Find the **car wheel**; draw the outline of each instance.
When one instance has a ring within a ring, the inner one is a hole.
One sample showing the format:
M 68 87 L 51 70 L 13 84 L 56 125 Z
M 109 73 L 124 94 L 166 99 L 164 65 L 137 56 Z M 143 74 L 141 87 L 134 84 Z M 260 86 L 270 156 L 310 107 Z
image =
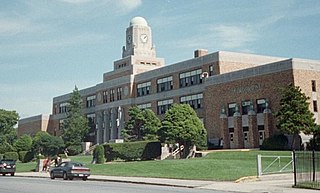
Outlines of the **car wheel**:
M 68 180 L 68 177 L 66 172 L 63 173 L 63 178 L 64 180 Z
M 55 179 L 54 173 L 52 172 L 50 172 L 50 177 L 51 179 Z
M 4 173 L 1 175 L 5 176 L 7 174 Z
M 87 180 L 87 177 L 84 177 L 82 178 L 84 182 L 85 181 Z
M 71 176 L 68 178 L 71 180 L 73 180 L 73 177 Z
M 11 176 L 14 176 L 15 173 L 11 173 Z

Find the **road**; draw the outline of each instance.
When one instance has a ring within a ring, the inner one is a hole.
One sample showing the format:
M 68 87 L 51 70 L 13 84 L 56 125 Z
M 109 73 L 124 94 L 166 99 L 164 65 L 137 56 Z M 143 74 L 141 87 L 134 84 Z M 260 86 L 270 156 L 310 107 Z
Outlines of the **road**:
M 69 193 L 73 192 L 78 193 L 128 193 L 164 193 L 162 192 L 178 193 L 228 193 L 224 191 L 202 190 L 204 189 L 186 188 L 177 187 L 161 186 L 151 185 L 137 184 L 125 183 L 109 182 L 87 181 L 77 180 L 69 181 L 71 180 L 66 181 L 59 179 L 52 180 L 48 178 L 28 178 L 18 177 L 4 176 L 0 176 L 0 192 L 3 193 L 62 193 L 66 192 Z

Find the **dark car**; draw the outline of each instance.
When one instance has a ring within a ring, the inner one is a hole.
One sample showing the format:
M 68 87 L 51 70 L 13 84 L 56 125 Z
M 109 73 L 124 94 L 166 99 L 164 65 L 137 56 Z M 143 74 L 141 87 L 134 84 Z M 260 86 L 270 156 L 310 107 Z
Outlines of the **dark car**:
M 4 177 L 7 174 L 11 174 L 11 176 L 15 176 L 14 175 L 16 171 L 16 161 L 14 160 L 1 160 L 0 163 L 0 175 L 1 173 Z
M 69 162 L 63 162 L 58 165 L 50 170 L 50 178 L 53 179 L 58 178 L 62 178 L 65 180 L 69 179 L 71 180 L 74 178 L 82 178 L 85 182 L 90 175 L 90 169 L 86 167 L 82 164 L 81 163 L 68 161 Z

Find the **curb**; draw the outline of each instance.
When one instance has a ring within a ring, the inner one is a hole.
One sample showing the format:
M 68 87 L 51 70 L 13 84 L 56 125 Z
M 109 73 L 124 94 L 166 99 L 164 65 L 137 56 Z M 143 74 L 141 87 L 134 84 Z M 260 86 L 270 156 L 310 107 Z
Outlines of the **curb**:
M 256 181 L 260 181 L 260 179 L 256 176 L 245 176 L 247 177 L 242 177 L 234 181 L 235 183 L 250 182 Z
M 91 177 L 90 179 L 90 177 L 86 180 L 88 181 L 92 181 L 109 182 L 125 183 L 138 184 L 150 185 L 161 186 L 173 187 L 190 188 L 195 188 L 199 186 L 182 185 L 174 184 L 159 183 L 151 182 L 141 181 L 123 180 L 103 179 Z M 51 178 L 48 176 L 40 176 L 26 175 L 22 175 L 16 174 L 15 177 L 33 178 Z

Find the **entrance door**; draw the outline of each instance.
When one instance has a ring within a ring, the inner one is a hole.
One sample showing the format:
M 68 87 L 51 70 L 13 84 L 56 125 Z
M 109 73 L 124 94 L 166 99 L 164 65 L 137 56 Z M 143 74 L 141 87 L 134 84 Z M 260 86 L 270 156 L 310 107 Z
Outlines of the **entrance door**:
M 262 145 L 263 142 L 265 137 L 265 133 L 264 130 L 260 130 L 259 133 L 259 145 Z

